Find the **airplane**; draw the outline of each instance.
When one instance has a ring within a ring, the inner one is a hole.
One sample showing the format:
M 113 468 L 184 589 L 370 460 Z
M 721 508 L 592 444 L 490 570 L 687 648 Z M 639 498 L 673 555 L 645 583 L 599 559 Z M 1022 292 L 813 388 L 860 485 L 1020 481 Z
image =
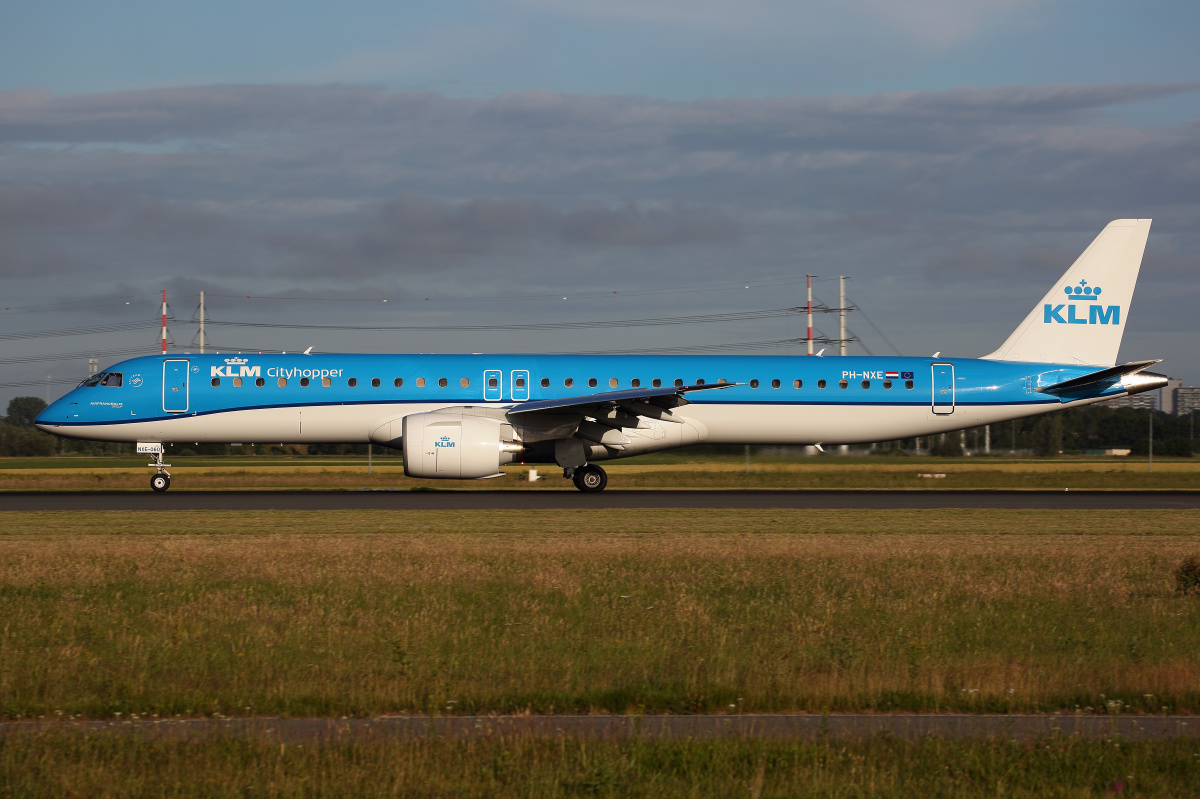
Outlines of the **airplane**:
M 122 361 L 89 378 L 42 411 L 34 421 L 40 429 L 63 437 L 137 443 L 138 451 L 155 456 L 152 490 L 167 491 L 172 480 L 162 456 L 167 443 L 372 443 L 403 450 L 405 475 L 433 479 L 484 479 L 504 476 L 500 466 L 510 463 L 556 464 L 581 492 L 599 492 L 608 484 L 601 462 L 700 444 L 824 445 L 867 443 L 933 435 L 1090 404 L 1163 387 L 1166 377 L 1144 371 L 1162 359 L 1115 363 L 1151 224 L 1150 219 L 1124 219 L 1111 221 L 997 350 L 981 357 L 774 356 L 461 354 L 457 355 L 369 354 L 200 354 L 147 356 Z

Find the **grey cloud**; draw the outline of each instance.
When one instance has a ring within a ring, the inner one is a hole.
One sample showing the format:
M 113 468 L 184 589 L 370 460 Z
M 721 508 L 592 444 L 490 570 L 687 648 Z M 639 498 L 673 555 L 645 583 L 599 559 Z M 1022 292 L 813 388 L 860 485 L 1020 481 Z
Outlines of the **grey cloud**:
M 1200 121 L 1154 126 L 1128 124 L 1114 113 L 1120 106 L 1195 91 L 1195 85 L 1121 85 L 955 89 L 945 92 L 669 102 L 645 98 L 521 92 L 483 100 L 349 86 L 218 86 L 59 97 L 37 92 L 0 93 L 0 268 L 13 301 L 43 291 L 46 275 L 68 277 L 66 291 L 100 294 L 113 284 L 191 292 L 328 296 L 604 292 L 779 275 L 853 275 L 852 291 L 892 336 L 930 353 L 950 341 L 969 355 L 996 345 L 1109 219 L 1126 216 L 1155 216 L 1138 308 L 1159 307 L 1166 316 L 1135 315 L 1171 349 L 1160 330 L 1195 331 L 1198 323 L 1180 300 L 1196 285 L 1192 254 L 1200 247 Z M 630 290 L 618 306 L 571 304 L 570 313 L 620 317 L 732 307 L 748 294 L 639 295 Z M 678 332 L 679 341 L 786 338 L 799 331 L 782 323 L 776 328 Z M 756 296 L 753 306 L 800 301 L 795 287 Z M 352 321 L 355 312 L 334 304 L 320 311 L 329 322 Z M 487 342 L 490 349 L 544 346 L 516 337 Z M 540 318 L 556 311 L 534 304 L 512 308 L 502 311 Z M 445 350 L 444 341 L 413 341 L 407 347 Z M 437 312 L 432 305 L 409 310 L 423 319 Z M 480 348 L 463 338 L 452 346 Z
M 511 257 L 545 252 L 568 253 L 573 250 L 617 248 L 654 249 L 712 245 L 727 246 L 737 242 L 741 232 L 735 220 L 710 209 L 677 206 L 644 208 L 629 202 L 613 206 L 590 202 L 574 209 L 558 209 L 537 200 L 482 197 L 455 203 L 437 202 L 425 196 L 406 194 L 387 202 L 372 218 L 339 235 L 281 234 L 274 238 L 279 245 L 302 254 L 303 258 L 284 267 L 319 274 L 331 260 L 343 269 L 367 274 L 397 266 L 408 268 L 433 268 L 486 257 Z

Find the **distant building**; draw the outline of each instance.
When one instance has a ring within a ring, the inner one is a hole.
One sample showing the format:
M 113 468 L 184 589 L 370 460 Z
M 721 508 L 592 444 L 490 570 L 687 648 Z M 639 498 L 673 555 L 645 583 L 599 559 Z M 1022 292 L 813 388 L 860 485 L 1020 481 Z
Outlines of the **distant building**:
M 1101 404 L 1111 407 L 1156 410 L 1158 409 L 1158 398 L 1154 392 L 1146 392 L 1129 396 L 1120 397 L 1105 401 Z
M 1160 389 L 1161 398 L 1162 398 L 1160 405 L 1163 412 L 1170 414 L 1176 414 L 1175 399 L 1175 394 L 1176 390 L 1184 386 L 1184 380 L 1173 378 L 1167 378 L 1167 385 Z
M 1174 389 L 1173 396 L 1173 409 L 1175 414 L 1185 416 L 1196 411 L 1200 411 L 1200 387 L 1179 387 Z

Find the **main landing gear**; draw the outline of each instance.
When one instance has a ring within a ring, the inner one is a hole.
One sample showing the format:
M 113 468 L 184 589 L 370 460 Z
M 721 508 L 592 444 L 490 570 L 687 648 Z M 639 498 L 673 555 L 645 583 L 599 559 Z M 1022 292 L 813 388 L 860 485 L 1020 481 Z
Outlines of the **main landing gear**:
M 148 465 L 156 467 L 156 474 L 152 476 L 150 483 L 153 491 L 158 492 L 165 492 L 170 486 L 171 479 L 170 475 L 165 469 L 170 465 L 163 462 L 163 453 L 161 449 L 156 455 L 156 461 Z
M 571 479 L 577 489 L 586 493 L 594 493 L 603 491 L 607 484 L 607 475 L 602 468 L 593 464 L 588 464 L 581 467 L 564 469 L 564 476 Z

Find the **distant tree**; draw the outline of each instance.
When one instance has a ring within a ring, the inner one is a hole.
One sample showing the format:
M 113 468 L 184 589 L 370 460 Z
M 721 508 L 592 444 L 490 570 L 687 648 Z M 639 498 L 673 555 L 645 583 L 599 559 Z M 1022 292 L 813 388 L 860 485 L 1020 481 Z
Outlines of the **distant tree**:
M 953 434 L 940 436 L 930 449 L 930 455 L 937 457 L 962 457 L 964 453 L 958 434 Z
M 37 415 L 47 406 L 42 399 L 30 396 L 12 398 L 7 409 L 7 422 L 13 426 L 27 427 L 32 426 Z
M 1032 447 L 1035 455 L 1042 456 L 1058 456 L 1063 448 L 1063 421 L 1060 414 L 1051 414 L 1038 421 L 1032 432 Z

